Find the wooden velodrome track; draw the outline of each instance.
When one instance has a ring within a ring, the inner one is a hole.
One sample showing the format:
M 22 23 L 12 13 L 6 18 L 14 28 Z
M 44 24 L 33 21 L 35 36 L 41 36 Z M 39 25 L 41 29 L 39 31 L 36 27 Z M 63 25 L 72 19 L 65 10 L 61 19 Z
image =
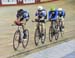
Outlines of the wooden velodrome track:
M 54 43 L 55 45 L 55 41 L 57 44 L 58 42 L 62 42 L 64 39 L 64 41 L 70 39 L 70 40 L 75 37 L 75 13 L 74 9 L 75 11 L 75 6 L 73 5 L 75 5 L 72 1 L 71 3 L 67 1 L 55 1 L 57 2 L 47 3 L 42 4 L 30 5 L 16 6 L 2 7 L 0 7 L 0 58 L 8 58 L 6 57 L 12 58 L 16 57 L 17 58 L 16 56 L 18 56 L 25 53 L 25 55 L 27 55 L 34 52 L 39 51 L 43 49 L 48 48 L 47 46 L 49 45 L 49 47 L 54 46 L 52 44 Z M 35 19 L 34 14 L 36 11 L 38 5 L 42 5 L 48 10 L 49 10 L 51 5 L 52 6 L 60 7 L 64 8 L 66 12 L 65 25 L 65 33 L 63 38 L 60 37 L 58 41 L 57 42 L 54 40 L 51 44 L 49 41 L 48 36 L 49 38 L 48 34 L 49 30 L 48 32 L 50 24 L 49 22 L 47 23 L 46 24 L 46 31 L 47 35 L 45 44 L 41 45 L 43 44 L 38 44 L 40 45 L 36 47 L 34 43 L 34 34 L 36 26 L 36 23 L 32 23 L 31 20 L 34 19 Z M 19 51 L 14 51 L 12 45 L 13 43 L 12 42 L 14 33 L 17 28 L 17 26 L 10 26 L 14 23 L 13 22 L 16 18 L 15 14 L 16 16 L 16 11 L 19 9 L 22 8 L 28 10 L 31 16 L 30 15 L 30 19 L 26 26 L 26 28 L 30 29 L 29 30 L 30 39 L 29 37 L 29 43 L 26 49 L 23 49 L 21 45 L 18 50 Z M 20 58 L 22 57 L 17 57 Z

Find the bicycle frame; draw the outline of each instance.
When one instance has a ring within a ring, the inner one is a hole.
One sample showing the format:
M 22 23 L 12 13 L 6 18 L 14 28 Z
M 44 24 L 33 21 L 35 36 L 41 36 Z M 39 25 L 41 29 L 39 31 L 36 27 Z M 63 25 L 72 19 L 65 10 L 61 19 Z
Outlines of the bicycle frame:
M 20 29 L 21 26 L 22 30 L 24 30 L 24 26 L 22 25 L 20 26 L 18 26 L 17 30 L 21 30 Z
M 18 50 L 16 49 L 18 48 L 20 43 L 22 43 L 23 48 L 25 48 L 27 46 L 29 39 L 29 31 L 26 29 L 25 29 L 24 29 L 24 25 L 22 23 L 21 25 L 17 25 L 17 29 L 15 33 L 14 32 L 13 42 L 13 46 L 14 50 Z M 25 35 L 23 33 L 24 31 L 25 30 L 26 30 L 27 33 L 28 31 L 27 36 L 27 41 L 24 41 L 25 38 L 22 37 Z M 16 38 L 17 33 L 19 36 L 17 41 L 15 40 Z M 16 47 L 15 41 L 16 42 L 18 43 Z M 23 31 L 23 32 L 22 33 L 21 31 L 21 27 Z M 22 34 L 23 34 L 23 35 L 22 35 Z
M 42 30 L 42 26 L 41 22 L 39 22 L 37 23 L 37 27 L 39 35 L 40 37 L 41 35 Z M 41 26 L 41 30 L 40 28 Z
M 20 31 L 20 26 L 24 32 L 24 26 L 22 25 L 18 26 L 17 27 L 17 31 Z M 20 41 L 22 37 L 20 37 L 19 39 Z M 18 42 L 21 43 L 21 41 Z

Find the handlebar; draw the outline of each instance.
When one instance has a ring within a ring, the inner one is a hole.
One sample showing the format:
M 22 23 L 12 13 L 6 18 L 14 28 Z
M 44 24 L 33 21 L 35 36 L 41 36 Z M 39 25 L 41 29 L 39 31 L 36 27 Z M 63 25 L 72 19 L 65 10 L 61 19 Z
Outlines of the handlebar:
M 15 24 L 11 24 L 11 26 L 22 26 L 24 24 L 26 25 L 26 23 L 16 24 L 14 23 Z

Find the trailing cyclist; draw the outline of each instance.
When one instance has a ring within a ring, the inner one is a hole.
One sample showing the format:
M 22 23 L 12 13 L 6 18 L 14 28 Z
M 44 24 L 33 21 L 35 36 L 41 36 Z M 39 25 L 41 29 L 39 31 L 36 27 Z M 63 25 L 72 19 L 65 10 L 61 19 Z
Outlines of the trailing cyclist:
M 15 22 L 17 25 L 21 25 L 22 24 L 25 29 L 25 25 L 28 20 L 29 20 L 29 16 L 30 17 L 28 12 L 22 9 L 20 9 L 18 10 L 16 15 L 17 19 Z M 23 37 L 24 39 L 26 37 L 25 30 L 24 28 L 23 33 L 24 34 Z
M 61 8 L 56 9 L 58 10 L 58 21 L 61 21 L 62 25 L 62 31 L 64 31 L 64 23 L 65 15 L 65 11 Z
M 45 22 L 47 18 L 47 11 L 42 7 L 44 6 L 38 6 L 37 10 L 35 14 L 36 18 L 35 21 L 40 22 L 41 25 L 42 23 L 43 28 L 42 37 L 44 34 L 45 26 Z M 40 29 L 42 28 L 41 26 Z

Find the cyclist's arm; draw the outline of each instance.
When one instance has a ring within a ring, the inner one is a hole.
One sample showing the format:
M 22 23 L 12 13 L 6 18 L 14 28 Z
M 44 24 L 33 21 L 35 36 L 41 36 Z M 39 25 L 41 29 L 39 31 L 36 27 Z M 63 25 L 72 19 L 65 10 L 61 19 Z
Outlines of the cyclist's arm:
M 23 16 L 24 20 L 28 21 L 30 17 L 28 12 L 27 11 L 23 13 Z
M 41 12 L 44 13 L 41 15 L 45 18 L 42 18 L 46 20 L 47 18 L 47 12 L 45 10 Z
M 48 20 L 51 20 L 51 11 L 49 11 L 48 14 Z
M 62 12 L 63 17 L 65 18 L 65 14 L 66 16 L 64 9 Z
M 18 14 L 16 16 L 18 21 L 20 21 L 20 18 Z
M 35 15 L 35 20 L 32 21 L 37 21 L 38 19 L 38 12 L 36 12 Z

